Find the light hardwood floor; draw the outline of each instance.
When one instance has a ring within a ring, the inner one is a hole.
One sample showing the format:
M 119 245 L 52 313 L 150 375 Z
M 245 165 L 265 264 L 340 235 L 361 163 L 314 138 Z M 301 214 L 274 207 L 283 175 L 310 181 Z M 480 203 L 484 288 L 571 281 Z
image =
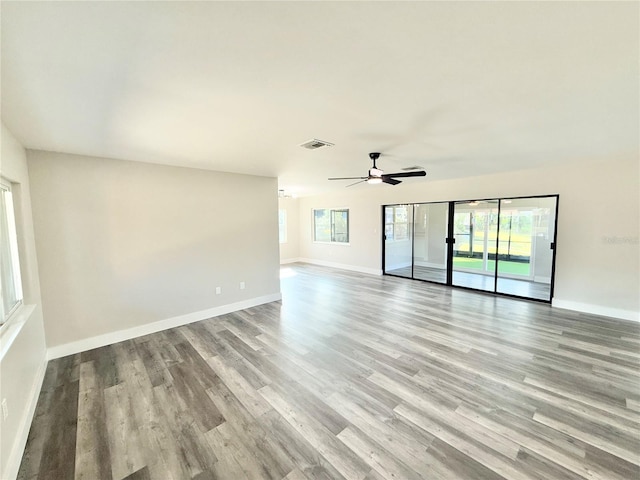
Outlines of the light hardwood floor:
M 379 277 L 307 265 L 283 267 L 283 300 L 90 351 L 50 362 L 18 478 L 22 479 L 206 480 L 211 479 L 507 479 L 640 479 L 640 324 L 581 314 L 537 304 L 392 277 Z

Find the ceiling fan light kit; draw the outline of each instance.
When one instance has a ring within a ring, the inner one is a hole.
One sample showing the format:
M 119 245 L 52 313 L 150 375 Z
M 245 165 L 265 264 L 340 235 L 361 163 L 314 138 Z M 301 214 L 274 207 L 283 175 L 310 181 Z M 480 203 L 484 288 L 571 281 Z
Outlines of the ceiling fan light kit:
M 425 176 L 426 172 L 422 170 L 420 171 L 401 172 L 389 174 L 384 174 L 383 170 L 377 168 L 376 161 L 380 156 L 380 152 L 373 152 L 369 154 L 369 156 L 373 163 L 372 168 L 370 168 L 366 177 L 337 177 L 329 178 L 329 180 L 360 180 L 347 186 L 348 187 L 361 183 L 366 182 L 369 184 L 376 184 L 385 183 L 391 185 L 396 185 L 402 182 L 396 178 L 401 178 Z

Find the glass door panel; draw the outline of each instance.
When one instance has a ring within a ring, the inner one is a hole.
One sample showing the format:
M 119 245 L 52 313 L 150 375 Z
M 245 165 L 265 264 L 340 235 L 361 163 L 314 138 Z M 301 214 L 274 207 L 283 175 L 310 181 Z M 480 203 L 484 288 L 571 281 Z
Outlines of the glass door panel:
M 402 277 L 551 302 L 553 293 L 556 223 L 558 195 L 547 196 L 415 204 L 384 205 L 384 273 Z
M 461 202 L 455 202 L 454 209 L 454 239 L 452 265 L 453 274 L 452 279 L 452 285 L 494 292 L 495 288 L 496 248 L 498 229 L 498 200 L 489 200 L 487 201 Z
M 446 284 L 447 278 L 447 246 L 446 241 L 448 225 L 448 203 L 433 203 L 429 204 L 415 204 L 414 225 L 413 272 L 413 278 Z
M 384 239 L 385 252 L 384 259 L 384 273 L 409 278 L 413 278 L 413 266 L 412 262 L 413 254 L 413 205 L 390 205 L 384 207 L 384 220 L 385 224 Z
M 547 197 L 517 198 L 500 200 L 500 238 L 498 250 L 498 270 L 496 292 L 548 301 L 551 297 L 551 283 L 553 260 L 553 244 L 555 236 L 555 221 L 557 197 Z

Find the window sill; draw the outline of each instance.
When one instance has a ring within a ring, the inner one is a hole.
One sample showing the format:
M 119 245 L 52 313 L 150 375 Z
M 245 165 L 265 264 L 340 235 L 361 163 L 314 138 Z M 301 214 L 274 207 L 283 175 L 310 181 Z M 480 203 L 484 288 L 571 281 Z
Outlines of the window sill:
M 9 350 L 23 327 L 31 316 L 35 309 L 35 305 L 22 305 L 0 328 L 0 362 Z
M 313 241 L 314 244 L 325 245 L 333 245 L 346 246 L 350 246 L 350 243 L 338 242 L 327 242 L 317 241 Z

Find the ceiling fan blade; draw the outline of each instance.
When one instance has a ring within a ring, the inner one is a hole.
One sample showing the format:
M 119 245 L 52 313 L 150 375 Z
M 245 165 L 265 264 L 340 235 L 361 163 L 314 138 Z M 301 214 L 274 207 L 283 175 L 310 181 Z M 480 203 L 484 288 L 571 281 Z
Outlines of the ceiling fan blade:
M 345 188 L 348 187 L 350 187 L 367 181 L 368 177 L 362 177 L 365 178 L 359 181 L 346 186 Z
M 424 171 L 411 171 L 407 172 L 403 172 L 387 174 L 382 175 L 382 177 L 398 178 L 413 177 L 426 176 L 426 172 Z
M 328 180 L 365 180 L 369 177 L 336 177 L 334 178 L 328 178 Z
M 399 181 L 401 180 L 396 180 L 387 176 L 383 175 L 382 180 L 383 183 L 386 183 L 392 185 L 396 185 L 403 182 Z

